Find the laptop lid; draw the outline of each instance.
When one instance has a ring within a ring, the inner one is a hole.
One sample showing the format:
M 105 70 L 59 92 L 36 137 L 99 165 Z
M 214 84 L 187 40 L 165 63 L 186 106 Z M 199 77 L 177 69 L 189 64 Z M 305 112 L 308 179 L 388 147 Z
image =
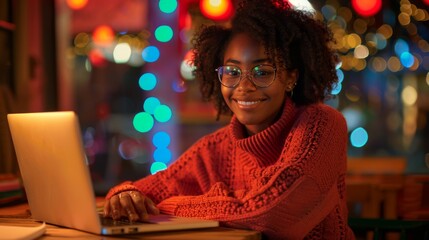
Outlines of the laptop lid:
M 80 129 L 75 112 L 45 112 L 37 113 L 8 114 L 8 120 L 19 166 L 32 215 L 34 219 L 54 224 L 83 230 L 96 233 L 100 233 L 101 226 L 99 218 L 96 212 L 96 205 L 89 171 L 86 164 L 86 159 L 82 143 Z
M 105 226 L 101 223 L 99 215 L 96 210 L 96 202 L 82 141 L 81 131 L 77 115 L 73 112 L 68 111 L 64 112 L 48 112 L 30 113 L 8 114 L 8 120 L 16 153 L 30 208 L 34 219 L 54 224 L 104 235 L 145 232 L 215 227 L 220 224 L 216 221 L 162 215 L 150 216 L 148 223 L 136 223 L 131 225 L 117 224 Z

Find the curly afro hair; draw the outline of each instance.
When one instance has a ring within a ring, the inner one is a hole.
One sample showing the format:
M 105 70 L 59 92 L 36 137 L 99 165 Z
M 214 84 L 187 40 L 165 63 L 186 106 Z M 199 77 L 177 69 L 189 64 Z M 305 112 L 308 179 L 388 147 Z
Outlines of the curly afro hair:
M 292 99 L 296 105 L 306 105 L 323 101 L 329 96 L 332 89 L 338 81 L 336 73 L 336 65 L 339 61 L 337 54 L 329 47 L 334 40 L 330 31 L 324 23 L 315 19 L 311 13 L 294 9 L 285 0 L 244 0 L 239 3 L 236 13 L 228 27 L 215 25 L 203 26 L 192 39 L 193 62 L 195 69 L 195 75 L 200 83 L 200 89 L 204 100 L 213 101 L 218 113 L 217 118 L 222 114 L 231 114 L 230 110 L 224 101 L 220 90 L 221 86 L 216 74 L 215 69 L 223 64 L 224 52 L 231 38 L 238 33 L 245 33 L 257 40 L 265 47 L 267 55 L 273 60 L 276 68 L 297 69 L 299 73 L 296 85 L 293 91 Z

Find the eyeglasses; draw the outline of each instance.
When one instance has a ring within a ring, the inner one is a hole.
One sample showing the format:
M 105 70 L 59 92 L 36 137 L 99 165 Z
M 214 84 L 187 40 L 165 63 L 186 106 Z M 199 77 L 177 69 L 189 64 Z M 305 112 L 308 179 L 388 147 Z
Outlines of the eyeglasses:
M 252 83 L 258 87 L 264 88 L 270 86 L 274 82 L 276 75 L 276 68 L 270 65 L 258 65 L 254 67 L 248 71 L 242 71 L 239 67 L 231 65 L 225 65 L 227 66 L 222 66 L 216 69 L 218 76 L 218 78 L 222 85 L 229 88 L 233 88 L 237 86 L 240 82 L 244 76 L 249 75 L 249 79 Z

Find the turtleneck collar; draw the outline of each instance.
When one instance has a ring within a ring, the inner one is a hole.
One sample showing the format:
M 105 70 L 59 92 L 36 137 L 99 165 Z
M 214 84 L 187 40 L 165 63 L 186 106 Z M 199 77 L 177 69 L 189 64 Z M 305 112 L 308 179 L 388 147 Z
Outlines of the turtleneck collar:
M 260 132 L 251 136 L 247 137 L 245 126 L 239 122 L 235 115 L 232 118 L 230 124 L 230 130 L 233 142 L 237 147 L 254 156 L 255 159 L 260 167 L 269 165 L 275 162 L 280 155 L 283 148 L 285 139 L 288 132 L 289 132 L 296 114 L 297 109 L 290 98 L 286 98 L 282 113 L 279 119 L 272 125 Z

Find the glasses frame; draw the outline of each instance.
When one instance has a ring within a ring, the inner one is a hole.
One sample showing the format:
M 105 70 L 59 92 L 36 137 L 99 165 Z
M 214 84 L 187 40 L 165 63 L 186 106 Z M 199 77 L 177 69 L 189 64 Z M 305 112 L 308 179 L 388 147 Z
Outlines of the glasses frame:
M 217 68 L 215 70 L 217 73 L 218 79 L 222 85 L 228 88 L 233 88 L 237 87 L 242 80 L 243 78 L 243 76 L 249 76 L 248 79 L 257 87 L 262 88 L 266 88 L 272 85 L 276 78 L 277 74 L 277 70 L 274 66 L 267 64 L 258 64 L 260 65 L 256 65 L 249 70 L 242 70 L 240 67 L 232 65 L 224 65 Z M 262 66 L 268 66 L 273 68 L 274 74 L 273 78 L 269 84 L 265 86 L 259 86 L 254 80 L 254 78 L 252 74 L 248 74 L 251 73 L 252 73 L 255 68 L 257 67 L 261 67 Z M 221 68 L 228 67 L 228 66 L 237 68 L 240 70 L 240 74 L 239 79 L 234 85 L 230 86 L 225 85 L 222 81 L 222 79 L 220 71 Z

